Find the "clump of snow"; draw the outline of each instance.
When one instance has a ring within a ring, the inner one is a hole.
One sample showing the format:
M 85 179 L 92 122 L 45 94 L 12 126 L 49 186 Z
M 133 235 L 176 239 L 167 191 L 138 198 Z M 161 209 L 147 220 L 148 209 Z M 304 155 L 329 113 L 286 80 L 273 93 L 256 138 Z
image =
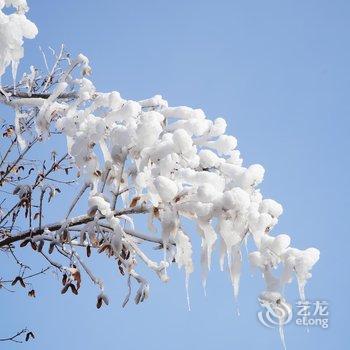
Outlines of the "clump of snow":
M 0 79 L 7 67 L 11 64 L 13 64 L 14 71 L 13 75 L 16 76 L 15 72 L 19 61 L 24 55 L 23 44 L 23 38 L 32 39 L 38 34 L 38 30 L 35 24 L 28 19 L 25 14 L 29 9 L 25 0 L 2 1 L 0 3 Z M 9 7 L 11 6 L 15 8 L 17 12 L 6 15 L 2 10 L 5 6 Z

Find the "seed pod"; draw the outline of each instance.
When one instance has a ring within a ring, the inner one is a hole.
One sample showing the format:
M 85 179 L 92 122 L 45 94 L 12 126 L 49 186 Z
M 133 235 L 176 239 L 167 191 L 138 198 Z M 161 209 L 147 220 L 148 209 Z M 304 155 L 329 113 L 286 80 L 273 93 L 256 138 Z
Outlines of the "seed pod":
M 99 248 L 98 253 L 101 253 L 105 251 L 106 249 L 109 256 L 113 255 L 113 251 L 111 245 L 107 243 L 104 244 Z
M 33 332 L 28 332 L 26 335 L 25 339 L 26 343 L 30 338 L 34 339 L 35 337 Z
M 103 302 L 107 305 L 109 304 L 109 300 L 107 296 L 103 293 L 100 293 L 97 298 L 97 302 L 96 306 L 98 309 L 102 307 Z
M 11 285 L 13 286 L 17 284 L 16 283 L 20 280 L 19 279 L 22 277 L 18 276 L 12 281 Z
M 67 242 L 69 237 L 69 235 L 68 230 L 64 230 L 61 237 L 61 241 L 63 242 Z
M 23 288 L 27 287 L 26 286 L 24 281 L 23 278 L 20 277 L 19 280 L 20 283 Z
M 102 299 L 106 305 L 109 305 L 109 301 L 108 297 L 104 294 L 101 295 Z
M 53 250 L 54 250 L 55 244 L 54 242 L 51 242 L 49 246 L 49 251 L 48 249 L 49 254 L 52 254 Z
M 74 284 L 70 283 L 72 284 L 69 284 L 70 287 L 72 292 L 74 293 L 72 294 L 78 295 L 78 291 Z
M 100 296 L 98 296 L 97 301 L 96 307 L 99 309 L 101 308 L 102 304 L 102 297 Z
M 36 296 L 35 290 L 31 289 L 33 290 L 31 290 L 28 292 L 28 296 L 31 297 L 35 298 Z
M 123 244 L 123 248 L 120 255 L 124 260 L 127 260 L 126 255 L 127 250 L 126 249 L 124 245 Z
M 67 279 L 67 274 L 63 274 L 62 279 L 62 284 L 65 285 L 66 285 Z
M 44 246 L 44 240 L 42 240 L 39 242 L 38 249 L 37 247 L 38 252 L 41 252 Z
M 81 230 L 80 233 L 80 244 L 84 244 L 84 243 L 86 239 L 86 232 L 85 230 Z
M 15 187 L 13 191 L 14 196 L 15 195 L 18 194 L 22 187 L 23 186 L 19 185 Z
M 61 294 L 65 294 L 67 291 L 70 285 L 71 284 L 67 284 L 62 288 L 61 293 Z
M 20 247 L 25 247 L 30 241 L 30 239 L 26 239 L 23 241 L 22 242 L 20 245 Z

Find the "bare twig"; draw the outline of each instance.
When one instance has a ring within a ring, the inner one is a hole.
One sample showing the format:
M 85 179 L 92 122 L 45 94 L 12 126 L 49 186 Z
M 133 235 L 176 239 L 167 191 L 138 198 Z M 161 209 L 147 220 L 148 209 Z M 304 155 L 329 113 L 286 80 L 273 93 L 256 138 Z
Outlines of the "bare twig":
M 0 338 L 0 341 L 10 341 L 18 343 L 22 343 L 22 341 L 20 341 L 17 339 L 15 338 L 17 338 L 28 331 L 27 328 L 25 328 L 18 332 L 14 335 L 10 337 L 6 338 Z

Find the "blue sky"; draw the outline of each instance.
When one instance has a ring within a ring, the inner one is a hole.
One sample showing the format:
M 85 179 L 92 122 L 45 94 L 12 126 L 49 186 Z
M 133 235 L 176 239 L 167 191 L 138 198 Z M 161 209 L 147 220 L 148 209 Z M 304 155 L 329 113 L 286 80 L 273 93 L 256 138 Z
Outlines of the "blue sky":
M 238 138 L 239 146 L 246 164 L 261 163 L 266 170 L 262 191 L 266 197 L 274 198 L 284 205 L 284 213 L 274 233 L 290 233 L 295 246 L 303 249 L 313 245 L 321 250 L 321 258 L 313 271 L 313 277 L 306 289 L 309 300 L 325 300 L 329 302 L 330 326 L 327 330 L 311 327 L 309 334 L 304 327 L 289 325 L 285 328 L 287 349 L 345 349 L 348 328 L 349 290 L 348 250 L 350 245 L 348 223 L 349 193 L 349 128 L 350 58 L 349 37 L 350 3 L 344 0 L 270 1 L 131 1 L 107 0 L 96 2 L 62 0 L 58 1 L 28 1 L 31 6 L 30 17 L 40 28 L 37 40 L 25 43 L 26 56 L 21 65 L 23 69 L 42 60 L 38 45 L 57 47 L 63 42 L 73 55 L 82 52 L 90 58 L 95 83 L 100 91 L 118 90 L 125 98 L 140 99 L 160 93 L 173 105 L 185 105 L 202 108 L 211 118 L 223 116 L 228 120 L 229 132 Z M 112 263 L 96 258 L 96 269 L 106 280 L 111 305 L 98 311 L 95 307 L 96 289 L 86 282 L 79 297 L 60 295 L 58 282 L 51 275 L 37 280 L 36 286 L 38 297 L 30 301 L 23 291 L 9 294 L 1 291 L 0 336 L 5 336 L 24 326 L 33 329 L 37 336 L 36 341 L 25 345 L 26 349 L 62 349 L 68 346 L 78 349 L 115 348 L 166 350 L 198 348 L 203 349 L 281 349 L 278 331 L 265 328 L 257 321 L 257 313 L 260 309 L 256 298 L 263 286 L 260 276 L 251 277 L 247 262 L 244 268 L 239 299 L 240 317 L 236 315 L 228 275 L 214 268 L 209 277 L 206 298 L 201 288 L 198 256 L 196 270 L 191 280 L 190 290 L 192 311 L 187 311 L 183 274 L 173 267 L 171 283 L 164 285 L 151 276 L 151 297 L 144 305 L 120 308 L 127 285 L 113 272 Z M 297 299 L 297 288 L 295 282 L 285 291 L 291 302 Z M 16 349 L 24 346 L 13 344 L 0 345 L 7 349 Z

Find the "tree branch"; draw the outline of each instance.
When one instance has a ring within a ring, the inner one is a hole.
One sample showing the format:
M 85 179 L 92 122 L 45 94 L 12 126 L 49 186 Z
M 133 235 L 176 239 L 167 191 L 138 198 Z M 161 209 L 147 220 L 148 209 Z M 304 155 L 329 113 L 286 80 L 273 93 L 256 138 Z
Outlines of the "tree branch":
M 23 342 L 16 339 L 17 338 L 21 335 L 27 332 L 27 329 L 25 328 L 18 332 L 14 335 L 12 337 L 4 338 L 0 338 L 0 341 L 12 341 L 17 343 L 21 343 Z
M 13 89 L 5 89 L 5 92 L 7 92 L 11 94 L 10 99 L 11 97 L 16 98 L 37 98 L 48 99 L 51 95 L 51 93 L 31 93 L 21 92 L 17 92 L 13 94 Z M 65 93 L 61 94 L 56 98 L 59 99 L 73 99 L 78 97 L 78 95 L 74 92 L 70 92 L 72 93 Z M 4 96 L 5 98 L 5 96 L 0 90 L 0 96 Z
M 43 234 L 46 227 L 50 231 L 54 231 L 59 230 L 62 226 L 62 222 L 58 222 L 48 225 L 43 228 L 38 227 L 30 230 L 23 231 L 15 236 L 4 238 L 0 243 L 0 248 L 3 247 L 8 246 L 12 243 L 31 237 L 37 236 Z M 95 218 L 90 216 L 86 214 L 84 215 L 78 216 L 67 221 L 66 228 L 71 227 L 87 223 L 93 221 Z M 115 212 L 114 216 L 118 216 L 130 214 L 135 214 L 146 213 L 150 210 L 148 207 L 141 205 L 141 206 L 130 208 Z M 103 219 L 106 217 L 102 216 L 98 219 Z

